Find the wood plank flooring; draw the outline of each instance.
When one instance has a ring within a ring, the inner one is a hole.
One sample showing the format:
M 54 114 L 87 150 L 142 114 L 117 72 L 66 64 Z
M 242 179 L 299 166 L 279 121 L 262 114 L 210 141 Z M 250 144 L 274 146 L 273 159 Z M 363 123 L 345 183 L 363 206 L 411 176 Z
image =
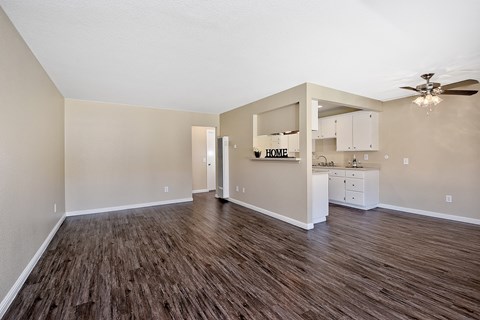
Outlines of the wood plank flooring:
M 194 203 L 170 205 L 67 218 L 3 319 L 398 319 L 480 319 L 480 227 L 381 209 L 367 211 L 331 206 L 327 222 L 316 225 L 314 230 L 305 231 L 231 203 L 224 203 L 214 198 L 212 193 L 194 195 Z

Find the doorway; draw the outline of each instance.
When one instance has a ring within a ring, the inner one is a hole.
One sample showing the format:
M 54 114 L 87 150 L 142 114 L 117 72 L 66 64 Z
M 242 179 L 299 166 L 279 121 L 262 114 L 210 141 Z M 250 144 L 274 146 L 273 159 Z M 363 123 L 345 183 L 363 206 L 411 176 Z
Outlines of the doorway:
M 216 165 L 215 161 L 216 157 L 215 145 L 216 137 L 216 129 L 213 127 L 208 127 L 192 126 L 192 193 L 208 192 L 216 189 Z

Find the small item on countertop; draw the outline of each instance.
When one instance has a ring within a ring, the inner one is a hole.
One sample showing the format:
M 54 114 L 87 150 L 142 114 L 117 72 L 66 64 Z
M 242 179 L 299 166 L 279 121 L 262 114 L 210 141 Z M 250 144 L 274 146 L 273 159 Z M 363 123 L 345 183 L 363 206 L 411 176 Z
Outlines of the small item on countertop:
M 355 168 L 357 167 L 357 162 L 355 154 L 354 153 L 352 163 L 352 167 Z

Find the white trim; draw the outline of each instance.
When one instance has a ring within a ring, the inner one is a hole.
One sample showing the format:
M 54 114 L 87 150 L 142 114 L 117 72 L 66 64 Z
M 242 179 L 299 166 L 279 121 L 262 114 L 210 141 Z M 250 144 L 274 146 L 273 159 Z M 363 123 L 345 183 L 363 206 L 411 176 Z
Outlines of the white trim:
M 198 189 L 196 190 L 192 190 L 192 194 L 201 193 L 209 192 L 209 190 L 207 189 Z
M 323 217 L 319 217 L 315 219 L 313 219 L 313 224 L 322 223 L 320 222 L 325 222 L 326 220 L 326 216 L 321 216 Z
M 50 232 L 45 240 L 22 272 L 6 295 L 4 299 L 0 303 L 0 319 L 2 318 L 17 295 L 33 269 L 44 252 L 48 246 L 50 242 L 60 227 L 65 219 L 66 215 L 64 213 L 56 224 Z
M 421 215 L 450 220 L 480 225 L 480 219 L 471 218 L 462 216 L 451 215 L 442 213 L 411 208 L 403 207 L 387 204 L 379 203 L 378 207 L 389 209 L 411 213 Z
M 239 205 L 253 210 L 266 215 L 274 218 L 288 223 L 294 225 L 303 229 L 308 230 L 313 229 L 314 227 L 313 223 L 304 223 L 300 221 L 293 219 L 277 213 L 261 208 L 255 206 L 232 198 L 228 198 L 228 202 L 229 201 Z
M 153 202 L 136 204 L 120 206 L 113 207 L 109 207 L 93 209 L 74 211 L 66 212 L 67 217 L 73 216 L 93 214 L 107 212 L 123 210 L 139 208 L 161 205 L 163 205 L 194 201 L 192 197 L 189 198 L 176 199 Z

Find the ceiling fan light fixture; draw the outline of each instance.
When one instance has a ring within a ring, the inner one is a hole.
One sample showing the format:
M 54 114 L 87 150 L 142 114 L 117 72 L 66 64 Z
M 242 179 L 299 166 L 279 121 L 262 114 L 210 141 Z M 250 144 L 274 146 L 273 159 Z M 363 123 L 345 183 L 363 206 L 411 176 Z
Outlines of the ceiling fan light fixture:
M 423 95 L 416 98 L 413 102 L 419 106 L 425 108 L 429 108 L 431 112 L 433 106 L 435 106 L 444 100 L 442 99 L 438 96 L 428 93 L 428 94 Z

